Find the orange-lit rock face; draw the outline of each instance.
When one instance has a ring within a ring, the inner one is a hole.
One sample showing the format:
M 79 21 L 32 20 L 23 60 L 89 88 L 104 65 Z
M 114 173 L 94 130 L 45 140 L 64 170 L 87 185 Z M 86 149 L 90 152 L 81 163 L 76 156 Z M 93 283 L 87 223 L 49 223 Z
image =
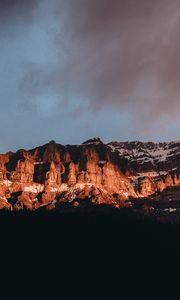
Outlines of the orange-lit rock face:
M 173 177 L 172 179 L 171 175 L 168 174 L 165 179 L 165 185 L 168 186 L 173 186 L 174 182 L 173 184 Z
M 166 188 L 166 186 L 165 182 L 161 179 L 159 179 L 156 183 L 157 190 L 161 192 Z
M 108 162 L 103 166 L 103 171 L 102 182 L 103 186 L 108 190 L 114 192 L 118 192 L 119 189 L 120 191 L 123 187 L 126 188 L 125 182 L 128 183 L 124 175 L 123 177 L 122 175 L 117 168 L 112 163 Z
M 61 174 L 60 169 L 56 168 L 56 167 L 53 161 L 52 161 L 50 166 L 50 170 L 46 173 L 46 184 L 53 186 L 55 185 L 55 186 L 60 184 L 61 182 Z
M 147 196 L 153 194 L 156 190 L 156 186 L 152 179 L 148 177 L 146 177 L 142 180 L 141 181 L 139 185 L 140 185 L 140 194 L 144 195 L 142 196 Z
M 178 170 L 178 165 L 173 165 L 174 171 L 169 170 L 169 160 L 166 169 L 157 169 L 155 165 L 142 164 L 143 160 L 141 157 L 141 165 L 134 161 L 134 156 L 137 151 L 141 154 L 142 150 L 132 150 L 131 148 L 136 146 L 136 143 L 132 144 L 122 145 L 122 147 L 127 147 L 130 157 L 128 161 L 127 156 L 127 149 L 125 153 L 126 157 L 122 157 L 122 149 L 115 151 L 114 144 L 110 146 L 103 144 L 98 138 L 80 145 L 74 146 L 65 146 L 59 145 L 52 141 L 48 144 L 29 151 L 21 150 L 16 153 L 9 153 L 4 155 L 0 155 L 0 208 L 11 209 L 28 209 L 32 210 L 37 209 L 42 206 L 46 206 L 52 209 L 64 202 L 72 203 L 73 207 L 81 205 L 81 201 L 89 201 L 96 204 L 108 203 L 118 207 L 123 205 L 123 201 L 131 197 L 146 197 L 158 192 L 162 192 L 168 187 L 180 185 L 180 178 Z M 159 163 L 159 168 L 165 168 L 166 163 Z M 10 205 L 10 199 L 14 201 Z M 148 144 L 151 150 L 152 146 Z
M 25 160 L 19 160 L 16 168 L 14 173 L 13 171 L 11 178 L 13 182 L 17 181 L 23 183 L 29 183 L 33 182 L 34 168 L 34 164 L 31 160 L 27 159 L 23 159 Z
M 42 197 L 41 201 L 43 205 L 46 204 L 52 203 L 52 202 L 55 198 L 56 197 L 56 193 L 54 193 L 47 189 L 42 195 Z
M 94 153 L 91 153 L 90 156 L 87 156 L 86 170 L 85 181 L 86 182 L 94 184 L 98 184 L 101 185 L 102 175 L 102 171 L 98 164 L 98 160 L 97 155 L 94 151 Z M 94 159 L 93 157 L 94 155 Z
M 6 198 L 2 197 L 0 197 L 0 211 L 1 209 L 8 210 L 12 211 L 13 209 L 12 205 L 9 203 L 8 202 Z
M 23 192 L 22 193 L 18 198 L 18 200 L 16 204 L 17 209 L 21 209 L 25 208 L 31 210 L 32 210 L 32 203 L 29 193 Z
M 180 185 L 180 179 L 179 175 L 175 174 L 173 176 L 169 174 L 168 174 L 160 178 L 159 176 L 158 178 L 154 177 L 150 177 L 148 176 L 143 178 L 143 180 L 141 177 L 138 184 L 139 190 L 140 195 L 145 196 L 145 197 L 153 194 L 157 192 L 157 191 L 162 192 L 168 187 L 176 186 Z
M 6 179 L 7 178 L 7 174 L 6 163 L 8 163 L 9 159 L 9 157 L 10 156 L 6 155 L 1 154 L 0 157 L 0 181 L 2 181 Z
M 73 162 L 70 162 L 69 167 L 68 174 L 68 178 L 67 182 L 69 186 L 71 186 L 75 185 L 77 181 L 76 176 L 77 178 L 77 168 Z
M 174 185 L 180 185 L 180 176 L 176 174 L 174 176 Z

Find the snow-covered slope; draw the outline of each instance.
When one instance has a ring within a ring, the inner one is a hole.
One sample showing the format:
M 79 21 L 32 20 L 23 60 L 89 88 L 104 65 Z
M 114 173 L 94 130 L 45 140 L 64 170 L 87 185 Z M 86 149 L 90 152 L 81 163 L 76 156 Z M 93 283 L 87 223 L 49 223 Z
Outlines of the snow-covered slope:
M 166 171 L 177 170 L 179 169 L 180 155 L 180 141 L 169 142 L 165 143 L 157 143 L 147 142 L 145 143 L 137 141 L 132 142 L 112 142 L 108 144 L 112 152 L 115 152 L 121 158 L 126 158 L 131 168 L 137 171 Z

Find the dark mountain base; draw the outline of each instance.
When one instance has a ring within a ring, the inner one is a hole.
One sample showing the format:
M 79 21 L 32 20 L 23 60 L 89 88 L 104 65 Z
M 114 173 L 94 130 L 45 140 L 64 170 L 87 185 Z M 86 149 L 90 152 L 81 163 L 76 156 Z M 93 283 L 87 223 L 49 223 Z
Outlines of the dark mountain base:
M 46 294 L 50 290 L 49 298 L 55 299 L 54 291 L 59 294 L 64 288 L 67 296 L 71 291 L 75 296 L 77 290 L 82 296 L 101 297 L 105 294 L 114 299 L 116 293 L 122 299 L 166 299 L 170 285 L 169 278 L 172 278 L 179 259 L 180 247 L 180 225 L 164 224 L 136 213 L 129 209 L 118 210 L 109 206 L 102 205 L 94 207 L 65 212 L 59 211 L 12 212 L 0 211 L 1 242 L 1 262 L 5 262 L 5 274 L 3 270 L 4 279 L 10 282 L 16 280 L 22 287 L 26 286 L 29 294 L 35 286 L 39 288 L 40 293 Z M 174 288 L 169 292 L 173 300 Z
M 69 208 L 57 211 L 58 210 L 50 211 L 24 211 L 16 212 L 0 211 L 0 219 L 1 237 L 6 238 L 10 242 L 15 239 L 17 241 L 23 238 L 24 240 L 35 239 L 46 242 L 47 239 L 51 239 L 57 242 L 57 244 L 68 237 L 71 237 L 72 241 L 78 241 L 82 236 L 85 243 L 89 244 L 95 241 L 99 244 L 104 243 L 108 240 L 124 249 L 124 252 L 128 251 L 134 253 L 140 250 L 143 256 L 142 247 L 146 247 L 148 252 L 157 253 L 162 247 L 163 251 L 168 249 L 176 252 L 176 250 L 180 249 L 180 225 L 161 222 L 157 218 L 152 215 L 145 215 L 135 212 L 131 209 L 127 208 L 121 209 L 116 209 L 111 206 L 105 205 L 96 206 L 81 208 Z

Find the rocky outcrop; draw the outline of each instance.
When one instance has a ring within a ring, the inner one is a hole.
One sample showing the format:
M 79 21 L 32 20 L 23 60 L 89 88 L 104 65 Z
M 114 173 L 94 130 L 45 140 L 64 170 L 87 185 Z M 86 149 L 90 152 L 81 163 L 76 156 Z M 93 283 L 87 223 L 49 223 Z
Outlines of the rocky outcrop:
M 77 182 L 77 176 L 78 170 L 78 166 L 76 165 L 71 161 L 70 163 L 69 161 L 68 169 L 67 184 L 70 186 L 74 186 Z
M 138 196 L 142 196 L 147 197 L 156 193 L 157 192 L 163 192 L 166 188 L 180 185 L 180 180 L 179 175 L 175 174 L 167 174 L 161 177 L 159 176 L 150 176 L 140 177 L 139 176 L 138 181 L 136 184 L 136 189 L 138 193 Z
M 139 194 L 143 196 L 147 196 L 146 197 L 156 192 L 157 190 L 157 186 L 154 182 L 152 178 L 146 177 L 142 178 L 144 179 L 139 179 L 138 185 L 139 189 Z
M 49 209 L 57 208 L 62 203 L 68 202 L 73 206 L 81 205 L 85 200 L 95 204 L 101 204 L 105 203 L 120 207 L 131 198 L 146 197 L 157 193 L 161 193 L 169 187 L 176 186 L 180 186 L 180 178 L 178 154 L 178 148 L 180 151 L 180 143 L 163 143 L 159 144 L 134 142 L 130 143 L 118 143 L 114 142 L 106 145 L 98 138 L 86 141 L 81 145 L 72 145 L 63 146 L 52 141 L 47 144 L 28 151 L 24 150 L 20 150 L 15 153 L 9 152 L 10 153 L 0 155 L 0 208 L 14 209 L 19 210 L 24 209 L 33 210 L 42 207 L 46 207 Z M 169 169 L 170 163 L 171 158 L 173 168 Z
M 34 168 L 34 162 L 32 160 L 25 158 L 22 160 L 18 160 L 17 165 L 15 171 L 11 173 L 10 179 L 14 182 L 26 183 L 30 183 L 33 182 Z

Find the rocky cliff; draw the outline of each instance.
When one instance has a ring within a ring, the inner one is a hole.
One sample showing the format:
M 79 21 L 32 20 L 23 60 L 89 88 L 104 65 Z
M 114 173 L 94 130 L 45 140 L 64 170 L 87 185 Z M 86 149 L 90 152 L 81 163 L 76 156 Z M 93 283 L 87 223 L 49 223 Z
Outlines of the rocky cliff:
M 168 187 L 180 185 L 179 165 L 178 164 L 180 157 L 180 142 L 164 143 L 157 144 L 153 143 L 129 142 L 122 143 L 114 142 L 105 145 L 98 137 L 87 141 L 80 145 L 66 145 L 56 144 L 53 140 L 47 144 L 31 150 L 20 150 L 15 153 L 10 152 L 0 155 L 0 209 L 6 208 L 10 210 L 32 209 L 38 209 L 42 207 L 53 209 L 68 202 L 73 206 L 78 206 L 87 200 L 95 204 L 107 203 L 118 207 L 124 205 L 132 198 L 146 197 L 153 194 L 162 192 Z
M 121 159 L 126 159 L 126 165 L 125 169 L 128 173 L 128 177 L 129 177 L 138 195 L 139 196 L 146 197 L 152 194 L 158 192 L 162 192 L 166 188 L 172 186 L 178 186 L 180 183 L 180 168 L 179 164 L 180 158 L 180 141 L 165 143 L 154 143 L 150 142 L 144 143 L 137 141 L 133 142 L 112 142 L 108 144 L 112 152 L 117 155 Z

